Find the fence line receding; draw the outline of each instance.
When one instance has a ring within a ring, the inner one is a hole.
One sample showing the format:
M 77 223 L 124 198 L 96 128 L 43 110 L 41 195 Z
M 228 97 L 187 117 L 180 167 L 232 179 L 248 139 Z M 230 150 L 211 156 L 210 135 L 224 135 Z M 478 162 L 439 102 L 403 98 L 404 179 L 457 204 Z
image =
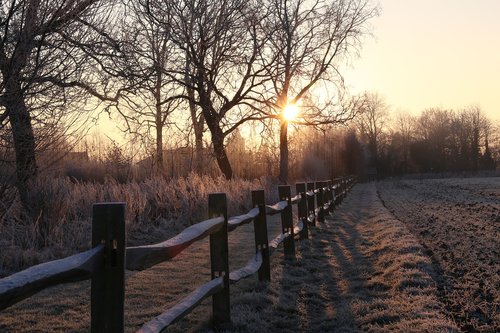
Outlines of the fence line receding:
M 156 244 L 130 247 L 125 245 L 125 203 L 101 203 L 93 205 L 92 230 L 92 249 L 61 259 L 34 266 L 0 280 L 0 311 L 46 288 L 59 284 L 91 279 L 91 332 L 124 332 L 124 318 L 125 270 L 143 270 L 173 258 L 196 241 L 210 237 L 211 280 L 196 289 L 170 309 L 145 324 L 138 332 L 159 332 L 182 318 L 207 297 L 212 297 L 212 318 L 214 326 L 220 327 L 230 323 L 230 285 L 257 273 L 259 281 L 271 281 L 270 257 L 283 242 L 285 256 L 295 256 L 295 239 L 308 239 L 310 228 L 323 221 L 341 202 L 355 183 L 355 177 L 344 177 L 331 180 L 296 184 L 295 194 L 292 198 L 290 185 L 278 186 L 279 202 L 266 206 L 264 190 L 252 191 L 252 208 L 247 213 L 228 218 L 226 195 L 222 193 L 209 194 L 209 219 L 186 228 L 174 237 Z M 255 254 L 245 266 L 229 272 L 228 234 L 243 225 L 254 222 Z M 267 215 L 281 214 L 281 232 L 269 241 L 267 230 Z M 298 206 L 295 224 L 292 211 L 293 205 Z

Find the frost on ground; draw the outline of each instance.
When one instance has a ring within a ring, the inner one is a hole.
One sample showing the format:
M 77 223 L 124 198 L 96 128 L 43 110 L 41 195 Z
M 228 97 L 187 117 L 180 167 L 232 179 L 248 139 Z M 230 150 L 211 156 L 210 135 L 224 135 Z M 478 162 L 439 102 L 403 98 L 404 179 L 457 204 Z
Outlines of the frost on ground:
M 406 228 L 385 209 L 378 198 L 373 184 L 362 184 L 355 187 L 339 210 L 323 224 L 313 229 L 311 239 L 299 243 L 297 261 L 278 258 L 272 272 L 273 281 L 265 290 L 250 286 L 235 295 L 233 303 L 233 319 L 235 327 L 230 332 L 385 332 L 389 331 L 408 332 L 458 332 L 456 325 L 446 316 L 443 305 L 438 299 L 433 266 L 422 247 Z
M 379 182 L 377 187 L 381 198 L 389 210 L 409 228 L 426 248 L 426 253 L 431 256 L 441 274 L 438 283 L 441 298 L 461 328 L 466 331 L 489 332 L 500 332 L 500 178 L 468 178 L 463 179 L 405 180 Z
M 231 309 L 232 325 L 227 332 L 413 332 L 460 332 L 446 313 L 444 305 L 440 302 L 435 281 L 436 274 L 433 264 L 423 248 L 405 226 L 386 210 L 378 198 L 374 184 L 356 185 L 338 210 L 322 224 L 312 228 L 310 239 L 297 242 L 297 259 L 284 258 L 281 246 L 272 258 L 272 283 L 258 283 L 255 276 L 231 286 Z M 163 263 L 143 272 L 127 272 L 125 308 L 126 332 L 134 332 L 145 322 L 169 308 L 194 289 L 209 279 L 208 242 L 205 240 L 192 246 L 171 261 Z M 0 332 L 34 331 L 39 332 L 87 332 L 89 322 L 89 282 L 49 289 L 0 313 Z M 253 226 L 247 225 L 229 234 L 230 269 L 234 270 L 245 264 L 254 251 Z M 168 332 L 207 331 L 211 309 L 211 302 L 208 298 L 190 314 L 167 330 Z M 268 220 L 270 238 L 280 231 L 279 216 Z

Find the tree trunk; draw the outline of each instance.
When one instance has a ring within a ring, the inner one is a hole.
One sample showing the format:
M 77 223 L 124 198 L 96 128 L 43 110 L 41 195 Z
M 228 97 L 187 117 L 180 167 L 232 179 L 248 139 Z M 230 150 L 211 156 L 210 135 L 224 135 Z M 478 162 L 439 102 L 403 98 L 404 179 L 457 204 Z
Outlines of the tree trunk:
M 188 101 L 195 138 L 195 156 L 194 167 L 195 171 L 199 174 L 203 174 L 203 143 L 204 117 L 202 113 L 198 119 L 196 106 L 195 101 L 195 91 L 191 86 L 192 82 L 190 74 L 190 62 L 189 55 L 187 52 L 186 56 L 185 75 L 185 80 L 188 84 L 187 89 L 187 93 L 190 101 Z
M 162 108 L 161 102 L 162 102 L 162 81 L 163 74 L 161 70 L 159 70 L 161 64 L 155 63 L 156 68 L 156 80 L 154 89 L 152 90 L 155 101 L 155 118 L 156 140 L 156 150 L 154 168 L 154 173 L 157 175 L 163 175 L 165 170 L 164 168 L 163 149 L 163 130 L 164 124 Z
M 217 163 L 220 169 L 224 175 L 227 180 L 228 178 L 228 180 L 233 178 L 233 171 L 225 150 L 225 148 L 222 143 L 218 140 L 214 140 L 213 142 L 214 146 L 214 152 L 216 156 Z
M 194 129 L 195 135 L 195 170 L 198 174 L 202 174 L 203 172 L 203 139 L 202 141 L 203 134 L 203 130 L 200 131 L 200 130 L 195 127 Z
M 288 129 L 288 122 L 285 120 L 281 120 L 280 123 L 280 164 L 279 179 L 282 184 L 287 184 L 288 180 L 288 170 L 289 160 L 288 141 L 288 137 L 287 133 Z
M 162 124 L 157 122 L 156 127 L 156 145 L 155 168 L 155 173 L 158 175 L 163 175 L 164 171 L 163 145 L 163 128 Z
M 479 135 L 479 130 L 476 126 L 473 130 L 473 134 L 471 148 L 472 165 L 472 169 L 473 173 L 478 171 L 480 149 L 479 144 L 479 139 L 480 133 Z
M 227 155 L 226 150 L 224 144 L 224 135 L 221 128 L 217 124 L 215 119 L 211 119 L 211 122 L 207 120 L 207 124 L 212 136 L 212 140 L 214 152 L 216 159 L 218 165 L 221 171 L 224 175 L 226 179 L 232 179 L 233 175 L 233 171 Z
M 188 95 L 190 98 L 189 105 L 194 132 L 195 138 L 195 171 L 199 174 L 203 174 L 203 139 L 204 119 L 203 115 L 200 115 L 199 120 L 196 111 L 196 104 L 192 101 L 194 98 L 194 91 L 188 87 Z
M 28 182 L 34 179 L 37 175 L 37 167 L 35 153 L 35 139 L 31 122 L 31 117 L 21 94 L 21 89 L 19 86 L 16 93 L 5 93 L 5 106 L 9 116 L 9 121 L 11 125 L 15 150 L 16 162 L 17 187 L 19 191 L 22 204 L 26 209 L 30 209 L 27 195 L 28 186 Z

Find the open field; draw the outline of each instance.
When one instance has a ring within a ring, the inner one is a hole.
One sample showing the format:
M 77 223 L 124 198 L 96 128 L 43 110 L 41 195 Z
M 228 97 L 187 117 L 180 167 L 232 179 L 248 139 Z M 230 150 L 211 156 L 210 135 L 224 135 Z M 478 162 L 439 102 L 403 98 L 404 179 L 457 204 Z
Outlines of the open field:
M 500 332 L 500 178 L 482 178 L 411 180 L 385 181 L 378 183 L 377 187 L 381 198 L 388 209 L 411 230 L 425 248 L 426 254 L 430 256 L 439 272 L 438 285 L 440 297 L 455 320 L 464 331 L 493 332 Z
M 393 331 L 416 332 L 456 332 L 460 331 L 448 315 L 444 304 L 440 301 L 436 280 L 437 272 L 425 250 L 407 228 L 384 208 L 377 195 L 375 184 L 357 184 L 338 210 L 324 223 L 313 229 L 309 240 L 297 242 L 297 256 L 295 260 L 284 258 L 281 249 L 272 257 L 272 281 L 268 284 L 258 282 L 252 277 L 231 286 L 231 307 L 233 324 L 227 332 L 380 332 Z M 126 331 L 133 332 L 144 323 L 175 303 L 182 297 L 209 278 L 208 245 L 206 241 L 195 244 L 173 260 L 139 273 L 127 272 L 125 313 Z M 89 323 L 89 282 L 49 289 L 0 313 L 0 332 L 87 332 Z M 239 268 L 251 256 L 253 249 L 252 225 L 248 225 L 230 234 L 230 269 Z M 206 300 L 184 319 L 166 331 L 170 332 L 205 331 L 210 318 L 210 300 Z M 279 218 L 269 219 L 269 235 L 278 234 Z

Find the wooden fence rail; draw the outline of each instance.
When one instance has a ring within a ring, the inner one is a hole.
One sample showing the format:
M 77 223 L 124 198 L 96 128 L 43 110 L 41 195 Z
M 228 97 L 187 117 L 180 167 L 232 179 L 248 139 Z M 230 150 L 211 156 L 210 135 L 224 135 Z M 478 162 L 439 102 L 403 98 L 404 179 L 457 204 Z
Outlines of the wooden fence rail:
M 210 237 L 211 280 L 199 287 L 173 307 L 145 324 L 138 332 L 158 332 L 185 316 L 204 299 L 212 296 L 213 326 L 220 327 L 230 324 L 230 284 L 258 273 L 259 281 L 271 281 L 270 258 L 280 244 L 284 243 L 284 255 L 295 257 L 295 239 L 308 239 L 309 228 L 321 223 L 343 200 L 356 181 L 355 177 L 343 177 L 332 180 L 296 184 L 296 195 L 292 197 L 290 185 L 278 186 L 279 202 L 272 205 L 265 205 L 265 194 L 263 190 L 252 191 L 252 209 L 245 214 L 228 218 L 226 197 L 224 193 L 210 194 L 208 199 L 209 219 L 186 228 L 177 235 L 163 242 L 150 245 L 125 247 L 125 203 L 101 203 L 93 205 L 92 232 L 92 249 L 66 258 L 34 266 L 0 280 L 0 311 L 48 287 L 69 282 L 91 279 L 91 332 L 124 332 L 124 322 L 125 270 L 143 270 L 173 258 L 193 243 L 206 237 Z M 228 233 L 254 221 L 255 254 L 243 268 L 229 272 Z M 280 213 L 282 232 L 269 241 L 267 230 L 267 216 Z M 292 206 L 297 204 L 297 220 L 294 225 Z

